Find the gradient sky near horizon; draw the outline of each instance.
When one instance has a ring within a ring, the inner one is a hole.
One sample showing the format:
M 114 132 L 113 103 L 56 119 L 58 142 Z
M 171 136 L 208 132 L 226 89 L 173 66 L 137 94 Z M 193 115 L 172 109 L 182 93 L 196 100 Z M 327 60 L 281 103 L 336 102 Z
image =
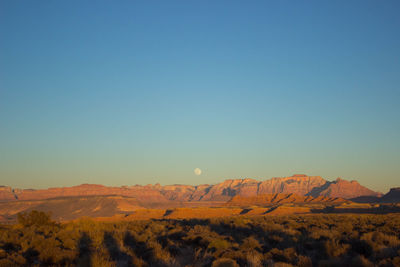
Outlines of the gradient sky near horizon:
M 2 1 L 0 5 L 0 184 L 23 188 L 39 188 L 95 183 L 115 186 L 152 183 L 171 184 L 177 183 L 190 184 L 216 183 L 229 178 L 246 178 L 265 179 L 299 173 L 322 176 L 330 181 L 338 177 L 357 180 L 363 185 L 384 192 L 400 183 L 400 1 L 62 1 Z M 203 174 L 196 176 L 192 171 L 199 167 Z

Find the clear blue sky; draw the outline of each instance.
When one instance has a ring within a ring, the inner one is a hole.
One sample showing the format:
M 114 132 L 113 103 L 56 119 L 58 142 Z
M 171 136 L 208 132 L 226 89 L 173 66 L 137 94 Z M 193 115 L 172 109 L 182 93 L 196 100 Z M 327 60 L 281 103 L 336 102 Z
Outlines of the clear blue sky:
M 260 179 L 303 173 L 322 176 L 330 180 L 340 176 L 345 179 L 355 179 L 376 190 L 385 191 L 400 184 L 400 1 L 84 1 L 2 1 L 0 5 L 0 184 L 26 188 L 38 188 L 93 183 L 109 185 L 126 185 L 155 183 L 168 184 L 179 183 L 190 184 L 215 183 L 225 179 L 250 177 Z M 192 170 L 197 167 L 203 170 L 203 175 L 195 176 Z

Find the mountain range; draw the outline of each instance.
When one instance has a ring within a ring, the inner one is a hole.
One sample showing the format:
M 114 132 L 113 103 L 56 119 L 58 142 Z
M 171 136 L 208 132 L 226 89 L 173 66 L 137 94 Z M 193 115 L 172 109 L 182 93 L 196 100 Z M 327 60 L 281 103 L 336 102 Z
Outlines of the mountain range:
M 372 207 L 376 208 L 376 203 L 400 203 L 400 188 L 393 188 L 385 195 L 362 186 L 356 181 L 349 181 L 339 178 L 333 181 L 328 181 L 319 176 L 310 176 L 297 174 L 289 177 L 279 177 L 261 181 L 253 179 L 231 179 L 212 185 L 205 184 L 196 186 L 188 185 L 169 185 L 163 186 L 156 184 L 113 187 L 91 184 L 84 184 L 76 186 L 41 189 L 16 189 L 0 185 L 0 222 L 10 223 L 15 222 L 18 213 L 34 210 L 50 212 L 54 219 L 61 221 L 77 219 L 81 217 L 131 219 L 170 218 L 184 218 L 242 214 L 277 214 L 308 213 L 320 210 L 324 213 L 324 206 L 339 206 L 349 209 L 345 212 L 354 212 L 354 208 L 362 208 L 362 212 L 382 212 L 367 209 Z M 392 212 L 392 208 L 385 206 L 385 212 Z M 359 204 L 353 202 L 362 202 L 374 204 Z
M 230 179 L 223 182 L 212 185 L 205 184 L 196 186 L 188 185 L 171 185 L 161 186 L 160 184 L 140 186 L 142 185 L 115 187 L 111 187 L 100 185 L 90 184 L 86 184 L 70 187 L 65 187 L 42 189 L 15 189 L 4 186 L 0 187 L 0 201 L 33 200 L 40 200 L 64 197 L 91 196 L 99 196 L 112 195 L 136 198 L 139 202 L 156 203 L 170 201 L 188 202 L 219 201 L 225 202 L 236 196 L 250 197 L 259 195 L 283 193 L 284 194 L 295 194 L 299 196 L 310 196 L 314 198 L 318 197 L 351 199 L 363 197 L 380 197 L 382 194 L 369 189 L 361 185 L 356 181 L 349 181 L 339 178 L 334 181 L 328 181 L 319 176 L 309 176 L 301 174 L 296 174 L 289 177 L 281 177 L 260 181 L 253 179 Z

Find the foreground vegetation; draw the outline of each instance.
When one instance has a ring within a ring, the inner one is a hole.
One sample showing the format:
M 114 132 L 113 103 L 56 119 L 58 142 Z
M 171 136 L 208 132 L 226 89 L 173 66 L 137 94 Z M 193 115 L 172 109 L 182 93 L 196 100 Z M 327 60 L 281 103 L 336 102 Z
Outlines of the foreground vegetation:
M 40 212 L 19 215 L 18 224 L 0 226 L 0 266 L 177 266 L 375 266 L 400 266 L 400 215 L 338 215 L 270 216 L 250 217 L 240 216 L 227 218 L 209 219 L 127 221 L 121 222 L 98 222 L 88 219 L 61 224 L 51 221 L 49 216 Z

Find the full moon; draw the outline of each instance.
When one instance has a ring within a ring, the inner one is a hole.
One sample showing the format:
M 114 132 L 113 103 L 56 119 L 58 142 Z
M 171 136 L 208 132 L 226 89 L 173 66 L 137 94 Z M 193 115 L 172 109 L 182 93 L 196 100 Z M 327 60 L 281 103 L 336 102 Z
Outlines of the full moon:
M 200 168 L 195 168 L 194 171 L 195 175 L 201 175 L 202 171 Z

